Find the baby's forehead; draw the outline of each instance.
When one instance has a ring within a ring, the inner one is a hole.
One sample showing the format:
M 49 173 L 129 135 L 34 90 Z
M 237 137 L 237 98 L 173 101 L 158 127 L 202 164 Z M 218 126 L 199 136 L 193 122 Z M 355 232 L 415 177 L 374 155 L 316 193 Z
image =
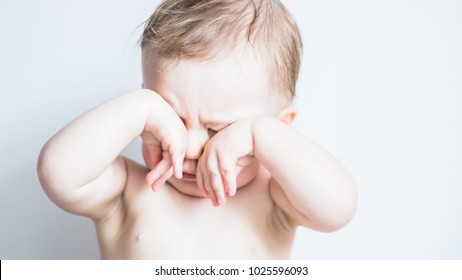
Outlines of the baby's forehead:
M 144 47 L 142 50 L 142 59 L 144 63 L 150 63 L 159 66 L 173 66 L 179 62 L 184 61 L 189 61 L 187 62 L 206 65 L 219 64 L 223 61 L 238 63 L 249 62 L 253 63 L 257 62 L 263 72 L 267 70 L 265 58 L 262 57 L 262 53 L 257 51 L 249 42 L 243 42 L 230 48 L 223 48 L 221 51 L 215 52 L 210 51 L 206 56 L 198 54 L 194 54 L 173 56 L 163 56 L 158 52 L 148 47 Z
M 204 86 L 217 93 L 224 91 L 230 93 L 243 92 L 251 96 L 256 96 L 273 99 L 273 103 L 278 103 L 282 107 L 288 105 L 287 95 L 281 92 L 273 79 L 265 62 L 253 51 L 246 49 L 238 49 L 231 51 L 225 51 L 211 58 L 183 58 L 179 59 L 165 58 L 161 57 L 156 53 L 150 50 L 143 50 L 143 77 L 145 84 L 149 80 L 156 79 L 158 83 L 160 79 L 167 80 L 172 84 L 183 85 L 191 90 L 193 90 L 200 85 Z M 216 94 L 213 98 L 220 98 L 220 94 Z M 236 98 L 240 95 L 236 94 Z

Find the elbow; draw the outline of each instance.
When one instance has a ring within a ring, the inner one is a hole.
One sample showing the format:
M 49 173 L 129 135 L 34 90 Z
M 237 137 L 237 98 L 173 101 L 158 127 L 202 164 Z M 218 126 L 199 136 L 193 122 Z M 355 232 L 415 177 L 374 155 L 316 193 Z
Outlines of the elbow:
M 348 193 L 325 204 L 316 211 L 317 214 L 305 217 L 303 225 L 304 226 L 320 232 L 335 232 L 345 227 L 353 218 L 357 210 L 358 196 L 356 185 L 352 185 Z
M 322 225 L 318 230 L 322 232 L 334 232 L 339 230 L 343 228 L 350 223 L 354 216 L 357 210 L 358 200 L 358 196 L 356 186 L 353 186 L 351 192 L 338 201 L 332 205 L 328 216 L 324 217 L 324 222 L 320 224 Z
M 59 192 L 59 186 L 63 184 L 60 179 L 62 172 L 60 172 L 59 162 L 57 160 L 56 156 L 53 155 L 53 151 L 51 148 L 49 143 L 46 143 L 40 152 L 37 162 L 37 175 L 40 183 L 43 189 L 50 199 L 55 200 Z
M 66 181 L 64 180 L 63 165 L 55 154 L 49 143 L 48 143 L 42 148 L 37 161 L 37 173 L 39 181 L 45 193 L 51 201 L 59 207 L 67 211 L 71 208 L 67 207 L 72 204 L 73 193 L 71 188 L 63 187 L 68 185 Z
M 52 170 L 50 160 L 51 160 L 48 151 L 46 143 L 45 146 L 41 149 L 37 162 L 37 173 L 39 181 L 42 187 L 42 188 L 47 189 L 51 184 L 50 180 L 51 182 L 52 175 L 50 174 Z
M 335 214 L 333 214 L 329 217 L 327 217 L 321 222 L 316 230 L 328 233 L 337 231 L 345 227 L 353 219 L 354 215 L 356 212 L 356 204 L 351 203 L 351 205 L 347 207 L 343 207 L 338 209 Z
M 55 184 L 53 179 L 55 178 L 54 169 L 53 158 L 50 154 L 49 148 L 47 144 L 41 149 L 37 162 L 37 174 L 40 184 L 45 192 L 49 197 L 53 187 L 57 184 Z
M 339 208 L 335 213 L 321 217 L 315 218 L 306 218 L 306 219 L 302 226 L 313 229 L 313 230 L 326 233 L 334 232 L 339 230 L 345 227 L 353 218 L 356 211 L 356 207 L 349 207 L 351 208 L 340 210 Z

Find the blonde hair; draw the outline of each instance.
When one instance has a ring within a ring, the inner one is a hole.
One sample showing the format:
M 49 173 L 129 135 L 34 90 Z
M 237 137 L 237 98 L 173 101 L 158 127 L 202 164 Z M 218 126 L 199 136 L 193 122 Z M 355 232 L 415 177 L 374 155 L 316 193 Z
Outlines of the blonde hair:
M 175 60 L 186 59 L 210 59 L 221 53 L 232 50 L 244 40 L 253 48 L 261 52 L 261 57 L 268 68 L 270 81 L 273 81 L 278 90 L 282 92 L 290 103 L 295 95 L 296 83 L 301 62 L 302 48 L 302 40 L 296 23 L 283 4 L 276 0 L 164 0 L 147 21 L 140 42 L 142 50 L 154 51 L 160 59 L 171 59 Z

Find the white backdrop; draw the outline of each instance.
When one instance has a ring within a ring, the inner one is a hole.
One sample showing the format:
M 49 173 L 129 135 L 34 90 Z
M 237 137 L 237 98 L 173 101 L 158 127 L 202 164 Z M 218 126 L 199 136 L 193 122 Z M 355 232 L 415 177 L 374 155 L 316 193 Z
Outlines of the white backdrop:
M 299 229 L 291 258 L 298 259 L 462 259 L 462 84 L 462 2 L 449 0 L 311 1 L 282 0 L 297 19 L 304 39 L 304 59 L 298 87 L 297 105 L 299 112 L 295 127 L 327 148 L 347 166 L 356 178 L 360 192 L 359 209 L 353 221 L 346 228 L 334 233 L 319 233 L 304 229 Z M 95 259 L 99 257 L 94 227 L 89 219 L 66 213 L 50 202 L 41 189 L 36 174 L 36 160 L 41 146 L 59 129 L 85 110 L 115 95 L 141 86 L 140 52 L 136 45 L 141 29 L 137 28 L 153 11 L 159 1 L 85 0 L 52 1 L 0 0 L 0 153 L 0 259 Z M 123 153 L 140 160 L 139 142 L 135 141 Z

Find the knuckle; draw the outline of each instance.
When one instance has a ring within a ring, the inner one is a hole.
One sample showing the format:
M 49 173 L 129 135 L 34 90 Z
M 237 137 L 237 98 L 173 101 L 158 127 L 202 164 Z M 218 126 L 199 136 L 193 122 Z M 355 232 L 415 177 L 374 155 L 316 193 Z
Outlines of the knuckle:
M 232 170 L 232 169 L 231 165 L 224 163 L 223 162 L 220 166 L 221 170 L 223 174 L 230 174 Z
M 222 170 L 222 176 L 226 179 L 224 180 L 228 180 L 231 175 L 232 175 L 231 170 L 223 169 Z
M 212 187 L 215 190 L 219 190 L 220 188 L 219 183 L 221 179 L 220 175 L 216 173 L 212 173 L 211 175 Z
M 216 165 L 216 160 L 214 158 L 210 157 L 208 157 L 208 159 L 206 161 L 206 167 L 213 173 L 215 172 L 214 168 Z

